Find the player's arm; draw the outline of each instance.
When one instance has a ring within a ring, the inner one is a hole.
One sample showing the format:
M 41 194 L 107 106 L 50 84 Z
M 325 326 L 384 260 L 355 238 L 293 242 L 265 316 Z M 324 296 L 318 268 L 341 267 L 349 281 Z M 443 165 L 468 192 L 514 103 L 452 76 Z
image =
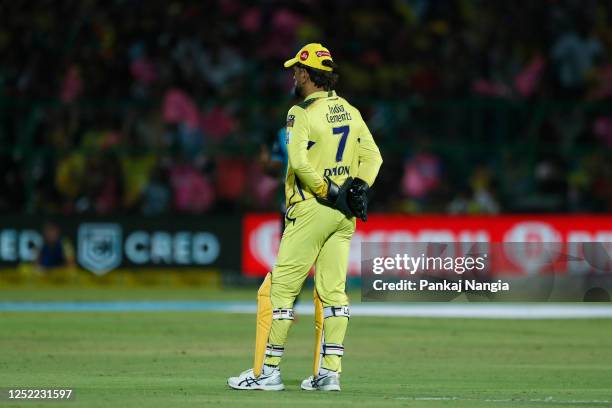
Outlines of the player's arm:
M 358 150 L 359 166 L 356 178 L 365 181 L 370 188 L 373 185 L 383 161 L 379 150 L 365 122 L 362 122 L 362 127 L 359 136 Z
M 290 110 L 288 114 L 286 133 L 286 140 L 289 164 L 302 184 L 312 191 L 316 196 L 323 197 L 327 196 L 327 183 L 308 161 L 307 152 L 309 127 L 308 120 L 305 110 L 297 106 L 293 106 Z
M 352 213 L 364 221 L 367 221 L 367 209 L 369 188 L 374 183 L 383 161 L 378 148 L 367 126 L 362 119 L 362 127 L 359 134 L 358 149 L 358 154 L 359 166 L 357 176 L 351 183 L 347 192 L 347 205 Z

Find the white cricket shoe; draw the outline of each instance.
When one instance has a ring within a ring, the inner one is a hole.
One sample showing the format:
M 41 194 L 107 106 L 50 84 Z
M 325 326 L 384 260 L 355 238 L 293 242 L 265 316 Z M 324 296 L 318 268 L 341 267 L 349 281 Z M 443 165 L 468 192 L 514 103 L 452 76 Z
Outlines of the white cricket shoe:
M 322 368 L 320 368 L 317 377 L 311 376 L 301 382 L 301 389 L 309 391 L 341 391 L 339 376 L 340 377 L 338 372 L 333 371 Z
M 285 389 L 285 387 L 282 381 L 279 367 L 274 368 L 268 366 L 264 366 L 263 371 L 259 377 L 255 377 L 252 369 L 244 371 L 237 377 L 232 377 L 228 378 L 227 383 L 231 388 L 239 390 L 253 390 L 276 391 L 281 391 Z

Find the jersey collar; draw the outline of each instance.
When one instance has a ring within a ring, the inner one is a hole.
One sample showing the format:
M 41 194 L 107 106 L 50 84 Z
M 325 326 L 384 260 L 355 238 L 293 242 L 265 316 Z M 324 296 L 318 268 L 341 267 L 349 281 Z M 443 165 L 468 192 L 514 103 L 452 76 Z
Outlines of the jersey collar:
M 318 98 L 335 97 L 337 93 L 333 90 L 331 91 L 321 91 L 315 92 L 309 95 L 304 99 L 305 101 L 311 99 Z

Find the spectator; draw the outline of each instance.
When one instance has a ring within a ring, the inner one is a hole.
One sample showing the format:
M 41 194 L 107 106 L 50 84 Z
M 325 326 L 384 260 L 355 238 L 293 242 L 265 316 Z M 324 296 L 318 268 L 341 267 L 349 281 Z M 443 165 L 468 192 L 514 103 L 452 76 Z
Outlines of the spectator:
M 257 174 L 246 164 L 255 161 L 262 141 L 283 124 L 293 79 L 280 64 L 305 42 L 325 41 L 340 64 L 340 93 L 357 102 L 386 157 L 402 157 L 420 147 L 411 136 L 424 132 L 433 148 L 413 155 L 405 164 L 401 181 L 397 181 L 398 170 L 383 172 L 375 190 L 384 188 L 388 194 L 378 194 L 373 208 L 397 208 L 398 195 L 406 197 L 411 211 L 444 211 L 454 196 L 453 212 L 472 211 L 499 211 L 498 195 L 504 197 L 504 210 L 521 209 L 546 195 L 558 203 L 538 210 L 558 211 L 570 196 L 581 196 L 570 208 L 607 209 L 608 198 L 593 189 L 607 187 L 597 172 L 607 168 L 572 160 L 574 150 L 596 151 L 611 144 L 607 110 L 594 114 L 581 108 L 583 101 L 605 102 L 612 95 L 609 32 L 612 4 L 604 2 L 519 2 L 518 6 L 502 2 L 441 1 L 398 1 L 385 8 L 373 2 L 305 2 L 286 3 L 275 1 L 253 4 L 244 0 L 165 5 L 112 0 L 75 6 L 61 0 L 51 8 L 42 3 L 3 5 L 0 32 L 0 153 L 5 195 L 0 198 L 0 211 L 54 213 L 187 212 L 275 209 L 269 198 L 275 186 L 270 180 L 252 183 Z M 515 159 L 494 183 L 466 195 L 462 188 L 481 160 L 506 162 L 509 154 Z M 578 167 L 570 172 L 553 164 L 554 181 L 549 176 L 551 165 L 536 160 L 551 151 Z M 550 101 L 557 96 L 572 97 L 578 107 L 569 113 Z M 152 177 L 153 166 L 163 158 L 165 170 Z M 578 181 L 565 189 L 571 174 L 581 174 Z M 604 149 L 602 162 L 612 159 Z M 230 156 L 237 167 L 228 166 Z M 188 191 L 190 185 L 202 195 Z M 500 26 L 519 28 L 499 30 Z
M 45 270 L 66 266 L 75 266 L 74 255 L 74 251 L 72 245 L 68 239 L 63 237 L 60 229 L 57 224 L 50 222 L 44 224 L 43 229 L 43 244 L 38 254 L 37 262 L 40 267 Z

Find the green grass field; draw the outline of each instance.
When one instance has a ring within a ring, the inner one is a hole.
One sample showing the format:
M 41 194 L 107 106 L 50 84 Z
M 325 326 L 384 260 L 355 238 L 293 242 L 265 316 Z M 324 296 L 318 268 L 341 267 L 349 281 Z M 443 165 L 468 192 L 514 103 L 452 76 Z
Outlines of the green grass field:
M 237 374 L 251 365 L 254 328 L 254 315 L 195 312 L 99 312 L 59 312 L 55 313 L 1 312 L 0 317 L 0 387 L 74 388 L 76 397 L 75 401 L 14 404 L 0 400 L 0 406 L 135 407 L 349 406 L 353 407 L 394 406 L 426 407 L 609 406 L 612 399 L 612 320 L 549 320 L 543 321 L 352 317 L 347 337 L 341 393 L 308 393 L 299 390 L 299 381 L 310 373 L 313 344 L 312 316 L 302 316 L 291 330 L 282 370 L 287 390 L 281 393 L 230 391 L 225 382 L 228 376 Z M 60 295 L 52 292 L 4 291 L 0 292 L 1 300 L 57 299 Z M 115 298 L 126 299 L 126 294 L 105 291 L 107 297 L 95 292 L 78 292 L 81 299 Z M 153 290 L 136 298 L 163 298 L 167 292 Z M 234 299 L 243 295 L 230 292 L 227 296 Z M 188 292 L 169 296 L 190 297 Z

